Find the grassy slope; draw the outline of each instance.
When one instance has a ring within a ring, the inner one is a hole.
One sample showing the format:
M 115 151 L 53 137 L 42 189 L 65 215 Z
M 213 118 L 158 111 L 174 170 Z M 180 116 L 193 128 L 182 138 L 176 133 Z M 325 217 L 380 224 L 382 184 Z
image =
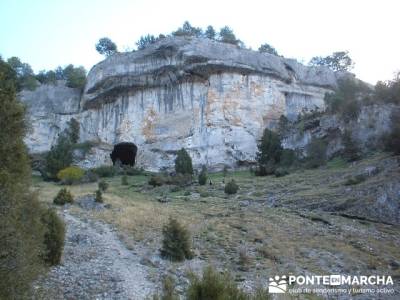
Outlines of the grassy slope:
M 128 246 L 143 245 L 151 252 L 156 253 L 160 247 L 162 227 L 170 216 L 175 217 L 188 226 L 193 235 L 193 243 L 197 257 L 209 263 L 214 263 L 234 271 L 238 280 L 253 280 L 258 275 L 265 279 L 269 275 L 308 272 L 318 274 L 348 273 L 353 274 L 389 274 L 399 277 L 400 273 L 398 266 L 400 262 L 400 232 L 398 226 L 345 218 L 325 211 L 318 208 L 354 200 L 354 188 L 362 189 L 364 184 L 370 185 L 385 179 L 379 174 L 356 187 L 348 187 L 343 184 L 348 176 L 369 165 L 385 160 L 388 156 L 381 154 L 350 166 L 340 161 L 331 162 L 327 167 L 314 170 L 298 171 L 282 178 L 268 177 L 255 177 L 246 171 L 229 173 L 227 178 L 233 178 L 238 182 L 240 189 L 237 195 L 226 197 L 223 191 L 222 174 L 218 173 L 210 175 L 213 185 L 199 186 L 195 185 L 173 192 L 167 185 L 153 189 L 146 184 L 148 177 L 144 176 L 129 177 L 129 186 L 122 186 L 120 177 L 105 179 L 111 186 L 104 195 L 105 203 L 111 203 L 111 209 L 92 212 L 93 216 L 115 225 Z M 35 179 L 34 183 L 43 201 L 51 202 L 60 186 Z M 92 193 L 97 189 L 97 183 L 71 186 L 72 193 L 76 196 Z M 162 203 L 156 200 L 165 196 L 169 203 Z M 79 213 L 77 205 L 72 209 Z

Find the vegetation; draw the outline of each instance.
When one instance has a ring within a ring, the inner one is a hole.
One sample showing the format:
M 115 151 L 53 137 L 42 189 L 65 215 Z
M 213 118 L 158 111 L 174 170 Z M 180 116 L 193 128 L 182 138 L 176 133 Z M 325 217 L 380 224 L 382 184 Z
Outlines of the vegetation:
M 234 194 L 236 194 L 239 188 L 239 187 L 236 183 L 234 179 L 233 179 L 227 183 L 226 184 L 224 188 L 224 192 L 229 195 Z
M 214 26 L 209 25 L 206 30 L 204 34 L 205 37 L 209 39 L 214 40 L 216 39 L 216 32 L 214 28 L 212 27 Z
M 96 49 L 101 55 L 105 55 L 107 57 L 112 55 L 116 53 L 117 51 L 117 47 L 115 43 L 110 39 L 106 37 L 102 37 L 104 38 L 99 39 L 98 43 L 96 43 Z
M 280 140 L 278 134 L 266 128 L 263 133 L 260 143 L 258 145 L 258 150 L 256 158 L 258 165 L 258 169 L 256 174 L 260 176 L 270 175 L 270 174 L 274 173 L 276 167 L 280 160 L 283 148 L 282 148 Z
M 64 246 L 65 232 L 65 228 L 64 224 L 53 209 L 49 209 L 42 217 L 42 221 L 46 226 L 46 232 L 44 236 L 44 242 L 46 247 L 44 255 L 44 261 L 51 265 L 56 265 L 60 263 L 63 250 Z
M 23 89 L 31 90 L 35 90 L 37 86 L 37 82 L 33 71 L 30 65 L 26 63 L 21 62 L 21 60 L 17 57 L 12 57 L 7 60 L 7 62 L 9 65 L 14 71 L 16 75 L 16 82 L 15 82 L 17 90 L 19 91 Z
M 83 177 L 85 173 L 85 171 L 79 167 L 75 166 L 71 166 L 62 170 L 57 173 L 57 177 L 63 184 L 67 184 L 69 185 L 74 184 L 80 182 Z
M 205 185 L 207 181 L 208 176 L 207 175 L 207 170 L 206 166 L 202 166 L 202 169 L 198 177 L 198 181 L 200 185 Z
M 86 71 L 83 66 L 78 67 L 74 67 L 71 63 L 70 65 L 69 64 L 63 71 L 63 76 L 66 81 L 66 85 L 71 88 L 76 88 L 83 89 L 86 83 Z
M 202 29 L 198 27 L 194 27 L 187 21 L 185 21 L 183 25 L 171 34 L 174 36 L 187 36 L 202 37 L 203 35 Z
M 121 178 L 121 184 L 124 185 L 128 185 L 129 183 L 128 184 L 128 179 L 127 175 L 124 174 Z
M 117 173 L 117 171 L 115 167 L 114 166 L 110 166 L 105 165 L 95 168 L 93 168 L 92 171 L 98 175 L 100 177 L 112 177 L 116 175 Z
M 98 189 L 97 191 L 96 189 L 95 196 L 95 202 L 99 203 L 103 203 L 102 190 Z
M 262 53 L 266 53 L 274 55 L 278 55 L 278 53 L 275 48 L 268 44 L 269 43 L 265 43 L 263 44 L 259 47 L 258 51 Z
M 61 188 L 55 198 L 53 199 L 53 203 L 57 205 L 61 205 L 68 204 L 66 203 L 72 204 L 74 201 L 73 197 L 69 190 L 65 189 L 67 188 Z
M 164 226 L 162 231 L 163 237 L 161 253 L 162 257 L 169 259 L 173 261 L 181 261 L 185 259 L 191 259 L 193 256 L 191 249 L 190 235 L 188 230 L 177 221 L 176 219 L 170 218 L 168 223 Z
M 180 299 L 177 292 L 176 291 L 176 286 L 175 281 L 172 276 L 166 276 L 164 277 L 162 287 L 162 294 L 160 295 L 153 295 L 153 300 L 178 300 Z
M 393 80 L 385 81 L 387 82 L 378 81 L 375 87 L 375 93 L 374 97 L 376 102 L 392 103 L 399 104 L 400 104 L 400 72 L 398 72 Z
M 136 43 L 138 50 L 142 50 L 146 48 L 148 46 L 164 38 L 165 38 L 165 36 L 161 34 L 157 37 L 156 37 L 153 35 L 148 34 L 144 36 L 141 36 L 139 40 Z
M 98 183 L 98 189 L 103 192 L 104 192 L 108 189 L 109 185 L 106 181 L 102 180 Z
M 397 111 L 393 111 L 391 117 L 391 131 L 389 135 L 385 138 L 385 149 L 388 151 L 392 152 L 397 155 L 400 154 L 400 112 L 398 109 Z
M 344 147 L 343 152 L 343 158 L 348 162 L 352 162 L 358 160 L 361 156 L 361 151 L 356 143 L 352 137 L 352 135 L 351 131 L 347 130 L 343 134 L 342 138 L 342 142 Z
M 224 43 L 234 44 L 235 45 L 239 45 L 239 41 L 240 42 L 236 37 L 233 31 L 230 27 L 226 26 L 225 26 L 221 28 L 219 34 L 219 40 Z
M 35 195 L 30 192 L 30 179 L 31 173 L 26 149 L 23 140 L 26 131 L 24 119 L 26 113 L 21 103 L 17 101 L 16 94 L 18 83 L 17 74 L 10 65 L 6 63 L 0 58 L 0 180 L 0 276 L 0 299 L 23 299 L 28 298 L 27 293 L 32 282 L 42 270 L 44 265 L 43 256 L 45 249 L 45 239 L 46 225 L 41 220 L 46 211 L 39 203 Z
M 175 160 L 175 169 L 176 173 L 181 174 L 187 174 L 192 175 L 193 173 L 193 169 L 192 162 L 191 158 L 188 153 L 183 147 L 182 149 L 177 152 L 177 156 Z
M 316 168 L 325 164 L 327 159 L 326 150 L 327 150 L 327 146 L 326 142 L 321 139 L 315 138 L 313 138 L 307 147 L 307 159 L 306 164 L 308 168 Z
M 309 65 L 314 66 L 325 66 L 333 70 L 334 71 L 348 71 L 352 69 L 354 65 L 354 64 L 347 51 L 338 51 L 340 52 L 335 52 L 331 55 L 324 57 L 314 57 L 310 60 Z

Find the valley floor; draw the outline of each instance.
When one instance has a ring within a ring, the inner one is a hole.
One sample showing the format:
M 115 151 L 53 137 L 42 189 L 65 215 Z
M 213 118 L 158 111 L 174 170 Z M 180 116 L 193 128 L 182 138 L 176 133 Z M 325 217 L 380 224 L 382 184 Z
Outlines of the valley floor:
M 183 188 L 164 186 L 153 188 L 147 184 L 149 177 L 144 175 L 128 177 L 129 185 L 121 185 L 121 176 L 106 179 L 110 186 L 104 195 L 105 205 L 85 205 L 85 196 L 92 195 L 97 188 L 97 183 L 77 185 L 69 187 L 78 202 L 59 210 L 67 225 L 67 239 L 62 264 L 50 270 L 49 274 L 36 283 L 38 295 L 44 294 L 49 290 L 66 299 L 142 299 L 159 288 L 163 275 L 170 274 L 176 278 L 180 291 L 187 285 L 187 271 L 199 272 L 209 263 L 221 269 L 230 270 L 243 289 L 251 290 L 258 286 L 266 286 L 269 277 L 277 275 L 328 275 L 332 274 L 363 275 L 392 275 L 394 282 L 394 294 L 378 295 L 383 299 L 398 299 L 400 272 L 400 212 L 399 208 L 400 188 L 400 170 L 398 158 L 384 154 L 378 154 L 350 165 L 337 160 L 320 169 L 297 171 L 283 177 L 256 177 L 247 171 L 229 172 L 225 181 L 234 178 L 240 187 L 238 194 L 229 197 L 224 194 L 222 173 L 211 174 L 212 185 L 200 186 L 196 184 Z M 192 234 L 195 258 L 181 263 L 174 263 L 160 259 L 159 253 L 162 236 L 162 228 L 171 215 L 187 226 Z M 34 178 L 34 185 L 42 200 L 50 204 L 61 186 Z M 354 294 L 335 298 L 377 299 L 377 295 Z M 363 179 L 358 181 L 349 180 L 361 175 Z M 302 298 L 315 298 L 304 294 Z

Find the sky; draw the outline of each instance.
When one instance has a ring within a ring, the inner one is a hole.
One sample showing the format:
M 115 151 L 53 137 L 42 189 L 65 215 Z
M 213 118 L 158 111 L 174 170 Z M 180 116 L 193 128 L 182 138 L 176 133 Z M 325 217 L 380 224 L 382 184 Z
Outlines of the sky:
M 0 0 L 0 54 L 4 59 L 16 55 L 24 62 L 29 63 L 36 72 L 44 69 L 48 70 L 69 64 L 82 65 L 88 70 L 104 58 L 95 51 L 95 45 L 99 38 L 108 37 L 116 43 L 120 52 L 135 48 L 135 43 L 142 35 L 149 34 L 169 33 L 179 28 L 187 19 L 193 26 L 204 27 L 211 24 L 217 29 L 227 25 L 233 29 L 237 37 L 249 47 L 256 49 L 263 43 L 267 42 L 278 50 L 281 55 L 306 63 L 314 56 L 326 56 L 335 51 L 347 50 L 355 63 L 353 71 L 358 78 L 373 84 L 380 80 L 390 80 L 400 69 L 400 25 L 399 21 L 400 1 L 396 0 L 273 0 L 254 0 L 238 1 L 212 0 L 190 1 L 169 0 L 165 1 L 143 0 Z

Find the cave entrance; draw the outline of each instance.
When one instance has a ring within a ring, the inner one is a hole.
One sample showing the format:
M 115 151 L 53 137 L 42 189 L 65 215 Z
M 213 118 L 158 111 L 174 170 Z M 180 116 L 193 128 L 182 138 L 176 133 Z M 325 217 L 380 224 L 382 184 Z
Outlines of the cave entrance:
M 135 161 L 137 152 L 137 147 L 134 143 L 126 142 L 122 142 L 115 145 L 114 146 L 113 150 L 110 155 L 113 165 L 119 164 L 133 166 L 135 165 Z

